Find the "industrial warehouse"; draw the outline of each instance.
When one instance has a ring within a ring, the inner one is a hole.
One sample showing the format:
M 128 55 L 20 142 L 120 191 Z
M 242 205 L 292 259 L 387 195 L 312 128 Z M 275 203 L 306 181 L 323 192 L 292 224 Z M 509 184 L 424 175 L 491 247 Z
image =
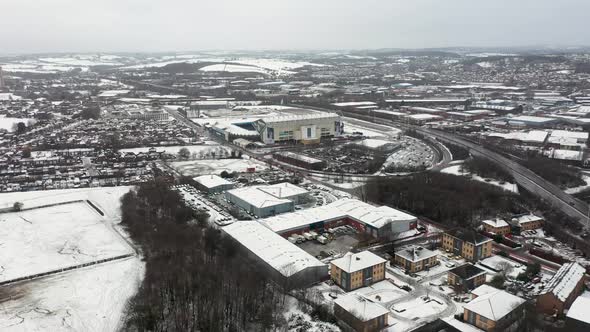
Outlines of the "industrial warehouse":
M 389 237 L 395 234 L 407 231 L 416 228 L 417 224 L 417 218 L 404 212 L 392 208 L 387 206 L 376 207 L 367 203 L 354 199 L 342 199 L 327 205 L 276 216 L 262 220 L 261 223 L 281 236 L 288 237 L 294 234 L 300 234 L 313 230 L 323 230 L 343 225 L 349 225 L 355 228 L 357 231 L 366 233 L 376 238 Z
M 258 262 L 265 266 L 270 276 L 279 284 L 288 289 L 307 286 L 328 278 L 328 266 L 307 253 L 282 237 L 276 234 L 256 221 L 239 221 L 224 227 L 223 231 L 230 236 L 251 253 L 256 262 Z

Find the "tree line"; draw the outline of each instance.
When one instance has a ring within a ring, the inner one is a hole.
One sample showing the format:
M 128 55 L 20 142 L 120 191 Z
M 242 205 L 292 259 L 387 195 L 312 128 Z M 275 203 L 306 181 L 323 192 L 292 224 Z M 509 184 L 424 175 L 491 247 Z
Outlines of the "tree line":
M 166 181 L 158 179 L 152 182 L 142 184 L 121 198 L 122 222 L 134 242 L 138 244 L 146 265 L 145 277 L 136 295 L 129 301 L 125 330 L 150 331 L 238 331 L 253 330 L 266 331 L 281 324 L 282 314 L 279 304 L 284 300 L 284 296 L 278 287 L 270 282 L 239 254 L 240 249 L 233 240 L 208 224 L 206 213 L 197 213 L 184 205 L 178 192 L 170 189 Z

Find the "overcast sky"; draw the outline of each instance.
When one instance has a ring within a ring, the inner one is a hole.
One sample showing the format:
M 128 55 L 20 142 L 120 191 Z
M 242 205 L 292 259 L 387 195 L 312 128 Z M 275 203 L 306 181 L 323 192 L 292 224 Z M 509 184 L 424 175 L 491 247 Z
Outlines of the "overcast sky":
M 418 48 L 459 46 L 590 45 L 590 0 L 346 0 L 60 0 L 0 0 L 0 53 L 115 51 L 176 51 L 226 49 L 355 49 L 378 48 Z

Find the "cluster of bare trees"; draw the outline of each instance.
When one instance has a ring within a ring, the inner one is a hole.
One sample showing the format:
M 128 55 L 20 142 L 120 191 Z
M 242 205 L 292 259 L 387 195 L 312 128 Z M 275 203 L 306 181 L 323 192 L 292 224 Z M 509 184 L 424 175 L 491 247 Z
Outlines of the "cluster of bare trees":
M 243 331 L 248 329 L 263 331 L 277 327 L 282 317 L 278 304 L 284 300 L 282 292 L 238 254 L 239 248 L 231 239 L 223 236 L 221 232 L 206 223 L 207 214 L 196 214 L 182 203 L 178 193 L 170 189 L 166 181 L 157 180 L 142 185 L 122 197 L 122 220 L 135 243 L 139 244 L 146 262 L 145 278 L 137 294 L 129 303 L 126 329 L 142 331 Z
M 374 180 L 366 185 L 365 191 L 367 200 L 375 203 L 394 206 L 431 219 L 451 225 L 469 226 L 479 222 L 482 218 L 496 215 L 500 211 L 507 213 L 518 213 L 525 212 L 522 208 L 524 202 L 520 197 L 509 192 L 494 188 L 486 184 L 470 180 L 457 176 L 433 172 L 425 172 L 406 177 Z

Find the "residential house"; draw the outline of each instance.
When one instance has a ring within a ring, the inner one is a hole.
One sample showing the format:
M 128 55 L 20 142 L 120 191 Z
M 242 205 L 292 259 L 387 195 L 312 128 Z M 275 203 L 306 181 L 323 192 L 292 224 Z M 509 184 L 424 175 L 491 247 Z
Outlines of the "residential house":
M 334 314 L 336 318 L 358 332 L 375 332 L 380 331 L 388 325 L 388 318 L 389 310 L 367 298 L 359 294 L 353 294 L 355 293 L 342 296 L 334 300 Z
M 484 284 L 486 280 L 486 271 L 472 264 L 468 263 L 449 270 L 447 274 L 448 285 L 462 290 L 463 291 L 471 290 Z
M 442 245 L 443 249 L 456 255 L 461 256 L 470 261 L 474 262 L 492 256 L 492 240 L 472 230 L 460 229 L 453 229 L 442 234 Z
M 560 315 L 571 306 L 574 301 L 585 289 L 585 276 L 586 270 L 579 263 L 572 262 L 562 265 L 561 267 L 545 287 L 537 299 L 537 306 L 538 310 L 546 314 L 553 315 Z
M 349 253 L 341 258 L 333 260 L 330 264 L 330 273 L 332 280 L 346 291 L 350 291 L 361 287 L 365 287 L 382 280 L 385 279 L 385 268 L 386 260 L 368 251 L 356 253 Z
M 402 267 L 407 271 L 412 273 L 424 270 L 430 268 L 438 263 L 437 257 L 437 253 L 419 246 L 410 245 L 396 250 L 394 260 L 396 264 Z
M 464 306 L 464 310 L 463 317 L 464 321 L 485 331 L 515 331 L 518 327 L 519 323 L 524 316 L 524 306 L 525 300 L 521 298 L 501 290 L 496 289 L 495 291 L 488 291 L 472 300 Z

